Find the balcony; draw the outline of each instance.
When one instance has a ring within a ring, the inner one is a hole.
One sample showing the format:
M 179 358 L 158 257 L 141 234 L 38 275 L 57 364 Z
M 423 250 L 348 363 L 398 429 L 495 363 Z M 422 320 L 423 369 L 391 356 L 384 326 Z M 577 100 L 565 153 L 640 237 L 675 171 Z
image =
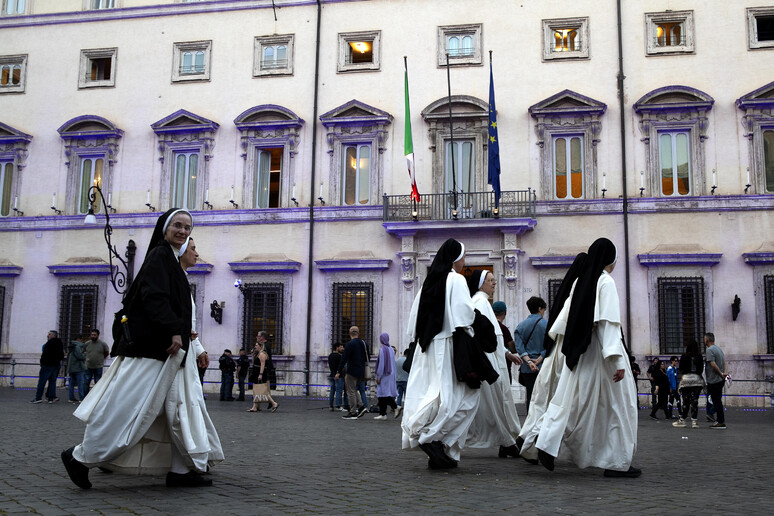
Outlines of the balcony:
M 495 209 L 494 192 L 465 192 L 456 194 L 456 210 L 455 206 L 455 195 L 451 193 L 433 194 L 422 194 L 420 202 L 415 205 L 409 195 L 383 195 L 383 222 L 420 221 L 434 221 L 476 219 L 507 218 L 535 218 L 536 192 L 530 188 L 526 190 L 502 191 L 498 209 Z

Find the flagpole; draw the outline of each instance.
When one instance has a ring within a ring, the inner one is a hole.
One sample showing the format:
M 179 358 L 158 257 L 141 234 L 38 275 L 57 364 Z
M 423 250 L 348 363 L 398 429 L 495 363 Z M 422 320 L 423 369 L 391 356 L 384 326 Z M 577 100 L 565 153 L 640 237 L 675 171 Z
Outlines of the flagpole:
M 406 102 L 408 102 L 409 96 L 408 76 L 407 61 L 407 56 L 404 56 L 404 69 L 406 76 L 406 82 L 405 86 L 406 92 L 405 91 L 406 98 Z M 412 204 L 412 214 L 417 213 L 417 202 L 415 197 L 411 194 Z M 416 165 L 414 162 L 414 168 Z M 413 189 L 412 192 L 413 195 Z
M 456 186 L 456 172 L 454 160 L 454 150 L 453 125 L 451 99 L 450 68 L 449 59 L 449 55 L 447 52 L 446 57 L 447 78 L 448 94 L 448 105 L 450 129 L 450 147 L 453 195 L 453 210 L 452 215 L 455 220 L 457 217 L 458 202 Z

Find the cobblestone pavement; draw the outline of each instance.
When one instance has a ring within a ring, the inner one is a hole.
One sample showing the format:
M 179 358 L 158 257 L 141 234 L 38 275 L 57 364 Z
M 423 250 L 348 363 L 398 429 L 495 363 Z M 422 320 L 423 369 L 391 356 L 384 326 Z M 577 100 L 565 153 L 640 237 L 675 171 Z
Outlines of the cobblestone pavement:
M 167 489 L 163 477 L 112 476 L 93 469 L 90 476 L 95 487 L 87 491 L 76 488 L 69 480 L 58 456 L 62 450 L 81 441 L 84 426 L 72 416 L 73 406 L 65 402 L 31 405 L 32 391 L 0 387 L 0 514 L 34 513 L 47 515 L 70 514 L 354 514 L 377 513 L 416 514 L 467 514 L 500 512 L 538 514 L 674 513 L 689 514 L 771 514 L 771 481 L 774 476 L 774 409 L 728 409 L 726 430 L 710 430 L 702 418 L 700 429 L 675 429 L 666 421 L 651 421 L 646 410 L 640 410 L 639 445 L 634 464 L 644 470 L 640 479 L 607 479 L 596 469 L 581 470 L 560 461 L 553 473 L 518 459 L 498 459 L 495 450 L 466 450 L 457 471 L 429 471 L 424 453 L 400 451 L 400 428 L 398 420 L 374 421 L 371 413 L 355 421 L 341 420 L 341 412 L 329 412 L 326 400 L 277 398 L 281 408 L 276 412 L 247 413 L 248 402 L 220 402 L 210 394 L 207 404 L 226 451 L 226 461 L 212 470 L 213 488 Z M 524 406 L 518 407 L 523 421 Z

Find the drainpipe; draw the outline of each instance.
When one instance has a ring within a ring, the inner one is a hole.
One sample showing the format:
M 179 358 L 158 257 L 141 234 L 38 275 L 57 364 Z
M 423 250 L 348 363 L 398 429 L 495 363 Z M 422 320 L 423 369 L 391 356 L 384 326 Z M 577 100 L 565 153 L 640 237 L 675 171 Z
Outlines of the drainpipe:
M 310 200 L 309 209 L 309 248 L 307 264 L 308 272 L 307 312 L 306 329 L 305 370 L 305 386 L 306 396 L 310 396 L 311 339 L 312 307 L 314 260 L 314 195 L 316 180 L 316 165 L 317 131 L 319 79 L 320 44 L 321 16 L 321 0 L 317 0 L 317 16 L 314 85 L 314 91 L 312 127 L 311 172 Z
M 629 257 L 630 253 L 629 248 L 629 231 L 628 208 L 627 179 L 626 139 L 625 118 L 624 83 L 625 78 L 623 64 L 621 5 L 621 0 L 617 0 L 617 21 L 619 64 L 617 80 L 619 102 L 620 122 L 622 190 L 623 213 L 624 239 L 625 291 L 626 309 L 626 323 L 625 334 L 630 335 L 631 324 L 630 269 Z M 630 349 L 632 345 L 631 335 L 629 338 Z

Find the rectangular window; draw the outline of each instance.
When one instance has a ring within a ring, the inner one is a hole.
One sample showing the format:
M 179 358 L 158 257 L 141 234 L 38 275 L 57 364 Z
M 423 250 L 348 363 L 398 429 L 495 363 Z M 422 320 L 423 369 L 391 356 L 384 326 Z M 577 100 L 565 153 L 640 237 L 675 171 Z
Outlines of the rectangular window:
M 748 49 L 757 49 L 774 48 L 774 7 L 755 7 L 746 9 L 747 17 Z
M 350 339 L 349 332 L 350 327 L 357 326 L 360 331 L 360 338 L 365 341 L 370 354 L 373 355 L 373 283 L 369 282 L 362 283 L 333 283 L 332 329 L 331 342 L 347 343 Z
M 81 50 L 81 57 L 79 83 L 79 88 L 96 87 L 104 87 L 115 86 L 115 79 L 117 48 L 103 49 Z
M 756 26 L 757 40 L 760 42 L 765 42 L 774 41 L 774 16 L 761 16 L 756 18 Z
M 358 144 L 356 145 L 347 145 L 344 147 L 342 168 L 343 172 L 342 185 L 343 198 L 342 200 L 344 205 L 368 204 L 370 196 L 371 147 L 367 144 Z
M 24 92 L 26 69 L 27 55 L 11 55 L 9 56 L 0 56 L 0 94 L 11 92 Z
M 292 75 L 293 71 L 293 61 L 294 35 L 276 35 L 256 37 L 254 43 L 254 61 L 253 76 Z
M 572 59 L 587 59 L 589 55 L 589 18 L 585 17 L 560 19 L 542 20 L 543 32 L 543 60 Z
M 658 279 L 659 347 L 660 353 L 668 355 L 674 354 L 679 355 L 683 353 L 687 342 L 695 341 L 702 346 L 705 329 L 704 309 L 705 305 L 703 277 L 671 277 Z
M 453 192 L 456 186 L 458 218 L 472 218 L 475 211 L 473 204 L 475 196 L 470 194 L 476 191 L 475 174 L 475 149 L 473 140 L 454 140 L 453 151 L 450 140 L 445 142 L 445 184 L 447 192 Z M 454 209 L 454 196 L 449 195 L 447 199 L 449 210 Z
M 338 72 L 357 71 L 375 71 L 380 69 L 380 43 L 381 31 L 364 31 L 366 32 L 339 33 L 339 49 Z
M 646 26 L 646 55 L 675 54 L 689 54 L 694 52 L 694 34 L 693 11 L 665 11 L 665 12 L 645 14 Z
M 91 0 L 91 9 L 110 9 L 115 7 L 115 0 Z
M 82 157 L 79 186 L 79 209 L 78 213 L 84 214 L 88 213 L 89 207 L 89 189 L 94 186 L 102 187 L 104 158 L 100 157 Z M 93 208 L 95 213 L 99 213 L 101 200 L 97 195 Z
M 765 186 L 766 192 L 774 192 L 774 130 L 768 129 L 763 131 L 763 146 L 765 181 Z
M 3 0 L 2 15 L 6 15 L 8 16 L 25 14 L 26 0 Z
M 673 133 L 659 133 L 659 157 L 661 184 L 661 193 L 665 196 L 676 196 L 689 195 L 691 178 L 690 161 L 690 141 L 688 132 L 677 132 Z
M 0 192 L 2 196 L 0 198 L 0 216 L 10 216 L 12 204 L 11 203 L 14 165 L 10 160 L 5 162 L 0 162 Z
M 283 148 L 256 149 L 257 156 L 254 183 L 255 187 L 254 204 L 254 208 L 276 208 L 280 206 L 281 171 Z
M 3 332 L 3 323 L 5 314 L 4 310 L 5 302 L 5 295 L 6 291 L 5 286 L 0 285 L 0 349 L 4 349 L 2 338 Z
M 450 58 L 468 57 L 474 54 L 473 35 L 469 34 L 456 34 L 446 36 L 446 53 L 448 53 Z
M 193 42 L 179 42 L 173 44 L 173 71 L 172 82 L 178 82 L 209 80 L 210 76 L 211 41 L 197 41 Z
M 685 45 L 684 22 L 680 21 L 678 22 L 660 22 L 656 23 L 656 39 L 655 43 L 657 47 L 672 47 Z
M 205 68 L 204 65 L 204 50 L 187 50 L 182 53 L 180 72 L 181 75 L 200 74 L 204 73 Z
M 189 210 L 196 210 L 196 205 L 197 181 L 199 156 L 198 152 L 181 152 L 175 154 L 175 167 L 172 188 L 172 206 L 177 207 L 183 207 Z
M 764 287 L 765 309 L 766 324 L 767 352 L 769 354 L 774 354 L 774 275 L 766 275 L 764 278 Z
M 584 170 L 583 153 L 583 140 L 581 136 L 556 136 L 554 140 L 554 162 L 555 196 L 558 200 L 569 198 L 578 199 L 583 197 L 583 174 Z
M 272 355 L 284 355 L 282 328 L 283 330 L 283 285 L 279 283 L 256 283 L 244 285 L 244 298 L 242 348 L 248 351 L 252 350 L 259 330 L 269 332 L 268 340 Z
M 448 61 L 451 66 L 470 65 L 482 65 L 482 24 L 467 24 L 461 25 L 442 26 L 438 27 L 438 49 L 437 56 L 438 66 L 446 66 L 447 58 L 447 53 L 449 57 Z
M 81 337 L 96 327 L 98 285 L 69 285 L 62 287 L 60 303 L 59 326 L 59 337 L 66 343 Z
M 554 306 L 557 294 L 563 280 L 561 279 L 548 279 L 548 306 L 549 314 L 553 314 L 555 309 L 557 312 L 563 308 L 560 306 Z

